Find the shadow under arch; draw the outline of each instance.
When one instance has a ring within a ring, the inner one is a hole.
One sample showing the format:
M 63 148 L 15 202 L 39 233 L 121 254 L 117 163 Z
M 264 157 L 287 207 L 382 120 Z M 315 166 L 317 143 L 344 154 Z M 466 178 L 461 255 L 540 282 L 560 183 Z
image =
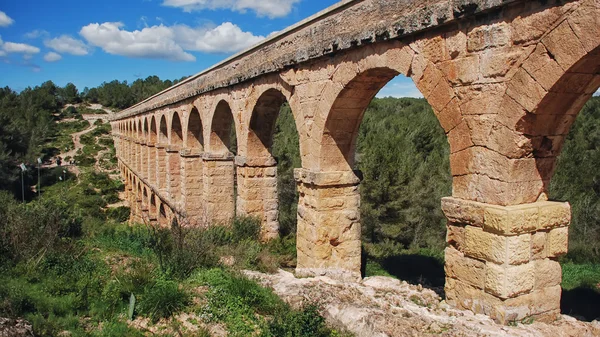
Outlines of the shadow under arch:
M 237 146 L 236 142 L 237 138 L 233 115 L 231 108 L 226 100 L 220 100 L 217 104 L 212 118 L 210 134 L 209 140 L 210 144 L 210 152 L 217 154 L 226 154 L 228 151 L 235 155 L 237 151 Z
M 287 103 L 287 99 L 283 93 L 277 89 L 271 88 L 262 93 L 253 108 L 249 126 L 247 149 L 248 157 L 270 157 L 271 153 L 276 122 L 283 104 Z
M 186 150 L 193 150 L 199 153 L 204 150 L 203 125 L 201 119 L 200 114 L 197 108 L 193 107 L 190 113 L 188 120 L 186 137 L 185 142 L 186 146 Z

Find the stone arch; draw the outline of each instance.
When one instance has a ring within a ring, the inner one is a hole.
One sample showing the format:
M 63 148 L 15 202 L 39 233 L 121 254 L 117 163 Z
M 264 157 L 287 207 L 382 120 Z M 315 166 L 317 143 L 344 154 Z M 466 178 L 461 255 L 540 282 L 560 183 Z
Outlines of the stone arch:
M 163 204 L 161 201 L 159 204 L 158 211 L 158 221 L 160 226 L 167 226 L 168 224 L 168 217 L 164 202 Z
M 499 104 L 497 115 L 483 144 L 477 144 L 455 155 L 452 161 L 454 179 L 453 196 L 460 198 L 505 206 L 547 200 L 549 183 L 554 173 L 555 165 L 569 131 L 579 112 L 600 86 L 600 41 L 597 37 L 600 32 L 600 7 L 592 1 L 585 1 L 575 11 L 559 22 L 545 34 L 515 71 Z M 493 167 L 484 162 L 494 162 L 500 164 Z
M 192 149 L 200 151 L 204 151 L 203 127 L 200 114 L 197 108 L 194 106 L 190 112 L 187 125 L 187 129 L 185 141 L 186 147 L 188 149 Z
M 142 206 L 143 208 L 147 208 L 147 207 L 149 203 L 149 191 L 148 187 L 144 185 L 143 189 Z
M 271 150 L 276 121 L 282 106 L 287 101 L 287 97 L 278 89 L 270 88 L 265 91 L 261 94 L 253 107 L 248 129 L 247 144 L 247 148 L 246 152 L 248 157 L 271 157 Z
M 237 130 L 234 124 L 234 120 L 232 111 L 228 102 L 222 99 L 217 103 L 212 117 L 209 141 L 209 150 L 213 153 L 225 153 L 229 152 L 230 146 L 230 136 L 232 127 L 233 125 L 235 133 Z
M 377 93 L 391 80 L 400 73 L 396 70 L 385 67 L 369 69 L 359 74 L 346 84 L 337 96 L 327 116 L 321 140 L 321 151 L 319 161 L 319 168 L 324 171 L 347 171 L 353 169 L 356 143 L 359 127 L 366 109 Z
M 140 141 L 143 137 L 142 120 L 140 117 L 138 120 L 137 118 L 137 127 L 136 140 Z
M 163 113 L 160 117 L 159 122 L 159 126 L 158 130 L 159 130 L 158 142 L 163 145 L 168 143 L 168 130 L 166 117 Z
M 320 171 L 337 170 L 349 170 L 354 159 L 352 154 L 355 144 L 357 131 L 365 109 L 380 89 L 396 76 L 401 75 L 411 78 L 418 89 L 431 106 L 438 121 L 448 137 L 451 151 L 457 147 L 453 139 L 463 136 L 456 126 L 462 123 L 463 119 L 456 103 L 457 98 L 450 84 L 435 64 L 422 55 L 417 53 L 409 46 L 399 41 L 392 41 L 365 47 L 363 52 L 337 56 L 336 62 L 339 66 L 332 76 L 332 81 L 325 85 L 317 107 L 318 118 L 315 118 L 315 126 L 310 134 L 320 146 L 306 146 L 306 141 L 301 141 L 300 146 L 303 168 Z M 330 150 L 335 157 L 327 158 Z M 347 114 L 343 112 L 344 108 L 348 110 Z M 336 126 L 335 121 L 341 123 Z
M 170 130 L 169 139 L 169 145 L 182 146 L 183 144 L 183 131 L 181 119 L 178 112 L 174 112 L 171 119 L 171 125 L 169 129 Z
M 156 118 L 153 114 L 150 119 L 149 132 L 148 136 L 148 140 L 151 144 L 155 145 L 157 142 L 157 131 Z
M 157 219 L 158 214 L 157 213 L 157 206 L 156 197 L 154 193 L 151 193 L 150 196 L 150 208 L 149 206 L 150 217 L 153 219 Z
M 146 116 L 143 117 L 142 134 L 142 139 L 145 143 L 146 142 L 148 138 L 149 130 L 148 117 Z

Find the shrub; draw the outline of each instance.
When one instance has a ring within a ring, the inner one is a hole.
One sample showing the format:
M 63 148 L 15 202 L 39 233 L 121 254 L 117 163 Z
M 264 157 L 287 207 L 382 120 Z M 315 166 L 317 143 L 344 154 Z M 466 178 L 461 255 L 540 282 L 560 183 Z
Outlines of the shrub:
M 232 237 L 233 241 L 238 242 L 245 240 L 259 240 L 260 234 L 260 220 L 256 218 L 250 217 L 236 217 L 232 222 Z
M 324 337 L 332 335 L 332 331 L 326 326 L 324 318 L 319 314 L 317 306 L 313 304 L 305 307 L 300 311 L 284 311 L 275 316 L 268 324 L 268 328 L 263 331 L 262 336 L 291 337 Z
M 152 285 L 147 287 L 141 297 L 138 314 L 139 313 L 156 321 L 162 318 L 167 318 L 180 311 L 189 304 L 190 298 L 188 294 L 180 288 L 176 282 L 169 280 L 159 279 Z

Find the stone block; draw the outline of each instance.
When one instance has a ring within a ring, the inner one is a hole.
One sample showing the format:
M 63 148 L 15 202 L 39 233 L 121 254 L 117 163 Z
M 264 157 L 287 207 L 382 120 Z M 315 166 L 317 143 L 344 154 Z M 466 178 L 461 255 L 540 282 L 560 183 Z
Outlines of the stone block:
M 485 274 L 485 290 L 487 292 L 504 299 L 515 297 L 518 295 L 526 293 L 533 289 L 535 281 L 534 270 L 534 266 L 533 262 L 528 263 L 515 266 L 507 265 L 500 265 L 488 262 L 486 265 Z
M 535 289 L 541 289 L 556 286 L 561 284 L 562 278 L 562 270 L 559 262 L 554 260 L 548 259 L 541 259 L 533 261 L 535 274 Z
M 466 256 L 486 261 L 492 261 L 500 264 L 505 262 L 506 258 L 506 237 L 483 231 L 480 227 L 466 226 L 465 231 L 465 241 L 464 252 Z
M 465 239 L 464 252 L 466 256 L 499 264 L 507 264 L 516 265 L 526 263 L 530 260 L 530 255 L 531 235 L 527 234 L 514 236 L 509 237 L 493 233 L 487 232 L 480 228 L 471 226 L 466 226 L 465 233 Z
M 539 220 L 540 228 L 548 229 L 565 226 L 569 225 L 571 217 L 570 204 L 565 202 L 544 202 L 540 203 L 539 212 Z
M 534 260 L 542 259 L 546 257 L 545 247 L 546 247 L 547 236 L 547 232 L 543 231 L 538 231 L 532 234 L 531 247 L 531 259 Z
M 483 226 L 484 218 L 485 204 L 474 201 L 461 199 L 452 197 L 443 197 L 441 203 L 441 207 L 444 214 L 449 221 L 458 223 L 467 224 L 474 226 Z
M 529 295 L 532 299 L 532 310 L 531 314 L 535 315 L 557 310 L 560 309 L 560 304 L 561 294 L 562 290 L 560 285 L 555 285 L 557 286 L 553 286 L 535 290 Z
M 558 63 L 564 70 L 568 69 L 583 57 L 587 52 L 579 40 L 577 36 L 570 27 L 569 22 L 565 20 L 541 40 L 542 42 L 554 57 Z
M 454 85 L 465 85 L 477 81 L 479 78 L 479 56 L 475 54 L 440 63 L 439 67 L 442 71 L 450 83 Z
M 445 273 L 446 277 L 454 278 L 480 289 L 484 288 L 486 275 L 485 268 L 485 263 L 481 261 L 464 256 L 464 254 L 457 250 L 451 247 L 447 247 L 445 250 Z
M 536 231 L 538 224 L 538 208 L 536 204 L 526 204 L 524 205 L 504 207 L 500 206 L 487 206 L 485 209 L 485 220 L 483 228 L 487 231 L 495 232 L 506 235 L 513 235 Z
M 470 52 L 476 51 L 509 45 L 511 41 L 510 28 L 508 24 L 504 22 L 495 24 L 479 26 L 473 29 L 468 33 L 467 46 L 467 50 Z
M 568 227 L 564 227 L 560 228 L 556 228 L 549 231 L 547 235 L 545 254 L 546 257 L 557 257 L 566 254 L 568 250 Z
M 462 252 L 464 250 L 465 236 L 465 226 L 460 224 L 452 223 L 448 223 L 447 226 L 446 237 L 446 241 L 449 245 Z
M 507 94 L 522 106 L 529 112 L 534 112 L 541 101 L 546 94 L 546 90 L 537 82 L 531 76 L 526 70 L 520 69 L 514 76 L 507 88 Z

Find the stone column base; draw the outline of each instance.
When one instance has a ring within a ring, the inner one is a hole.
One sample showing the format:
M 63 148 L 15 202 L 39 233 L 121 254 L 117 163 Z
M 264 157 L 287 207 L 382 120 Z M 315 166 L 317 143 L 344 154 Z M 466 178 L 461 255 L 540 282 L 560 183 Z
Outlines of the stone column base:
M 300 276 L 313 276 L 324 275 L 341 280 L 359 281 L 361 277 L 361 239 L 360 214 L 359 207 L 360 203 L 359 186 L 360 179 L 353 171 L 327 172 L 313 172 L 303 169 L 295 169 L 294 174 L 299 191 L 297 234 L 297 264 L 296 273 Z
M 203 202 L 203 194 L 204 190 L 203 177 L 203 168 L 202 153 L 198 150 L 185 149 L 181 151 L 182 170 L 181 173 L 181 187 L 183 211 L 185 211 L 186 219 L 192 226 L 206 226 Z
M 442 209 L 448 219 L 447 232 L 447 247 L 445 253 L 445 265 L 446 281 L 445 290 L 447 302 L 456 307 L 487 315 L 502 324 L 533 318 L 537 320 L 555 320 L 560 313 L 561 284 L 562 274 L 557 257 L 567 252 L 568 238 L 568 226 L 570 222 L 570 207 L 568 203 L 546 201 L 512 206 L 498 206 L 449 197 L 442 199 Z
M 204 186 L 203 190 L 204 210 L 206 221 L 209 226 L 216 225 L 228 225 L 235 215 L 234 180 L 234 156 L 230 153 L 220 154 L 204 153 L 202 158 L 203 162 L 203 180 Z
M 255 217 L 261 220 L 261 240 L 266 241 L 279 237 L 277 178 L 277 162 L 271 157 L 248 158 L 239 156 L 235 158 L 235 163 L 237 167 L 237 181 L 238 185 L 237 206 L 237 214 Z

